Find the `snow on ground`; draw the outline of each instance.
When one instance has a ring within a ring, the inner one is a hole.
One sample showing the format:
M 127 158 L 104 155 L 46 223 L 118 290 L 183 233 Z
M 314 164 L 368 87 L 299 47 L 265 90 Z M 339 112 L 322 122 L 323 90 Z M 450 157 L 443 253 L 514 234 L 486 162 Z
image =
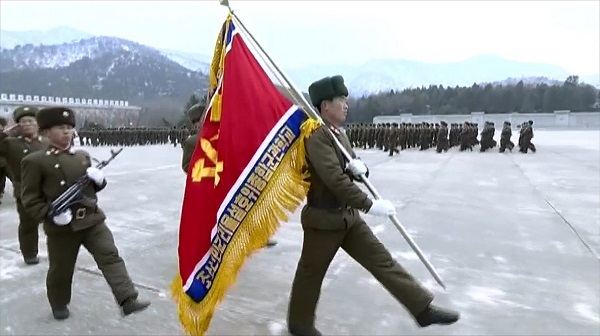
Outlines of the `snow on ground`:
M 381 152 L 368 150 L 358 153 L 371 168 L 371 180 L 381 193 L 397 205 L 399 218 L 448 285 L 445 292 L 436 284 L 394 226 L 386 219 L 364 216 L 377 235 L 399 261 L 436 294 L 436 303 L 459 310 L 463 319 L 454 326 L 419 329 L 406 312 L 369 274 L 343 252 L 337 255 L 324 282 L 316 325 L 326 334 L 347 335 L 524 335 L 595 335 L 600 329 L 600 262 L 596 257 L 600 252 L 600 131 L 536 131 L 534 141 L 538 148 L 537 154 L 460 152 L 454 149 L 444 154 L 409 150 L 391 158 Z M 36 266 L 25 266 L 18 252 L 16 213 L 10 190 L 0 208 L 0 332 L 4 335 L 92 334 L 107 335 L 182 335 L 175 306 L 169 297 L 167 289 L 176 271 L 177 232 L 184 180 L 180 165 L 181 149 L 167 146 L 128 147 L 106 170 L 109 186 L 100 195 L 100 205 L 105 210 L 118 247 L 142 296 L 154 302 L 147 311 L 127 318 L 121 317 L 107 286 L 89 254 L 82 248 L 74 279 L 71 319 L 61 322 L 53 320 L 45 292 L 47 261 L 44 235 L 40 240 L 41 263 Z M 277 233 L 278 246 L 262 251 L 247 262 L 236 284 L 215 315 L 209 335 L 287 335 L 285 323 L 289 290 L 299 255 L 302 238 L 298 211 Z M 88 148 L 95 157 L 102 158 L 109 154 L 109 148 Z

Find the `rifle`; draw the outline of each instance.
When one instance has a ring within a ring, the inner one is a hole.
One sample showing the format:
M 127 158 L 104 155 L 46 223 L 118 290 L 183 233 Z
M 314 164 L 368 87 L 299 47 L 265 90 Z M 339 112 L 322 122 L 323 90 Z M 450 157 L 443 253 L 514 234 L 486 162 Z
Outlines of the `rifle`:
M 82 190 L 87 186 L 91 179 L 86 174 L 80 178 L 64 192 L 59 196 L 51 203 L 51 207 L 50 216 L 53 217 L 64 212 L 72 205 L 82 200 L 83 199 Z M 98 163 L 95 168 L 102 169 L 105 167 L 117 156 L 122 152 L 123 148 L 116 151 L 110 150 L 111 156 L 106 160 L 100 162 L 94 158 L 93 160 Z

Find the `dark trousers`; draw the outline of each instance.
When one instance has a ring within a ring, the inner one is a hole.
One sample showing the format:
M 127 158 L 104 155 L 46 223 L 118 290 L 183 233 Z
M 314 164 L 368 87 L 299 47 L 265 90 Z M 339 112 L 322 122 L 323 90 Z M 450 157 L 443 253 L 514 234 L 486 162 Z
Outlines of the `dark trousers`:
M 19 218 L 18 233 L 19 247 L 24 258 L 30 258 L 38 256 L 39 227 L 39 222 L 28 214 L 25 210 L 20 198 L 16 198 L 17 211 Z
M 433 299 L 433 294 L 425 288 L 393 258 L 387 249 L 380 242 L 365 222 L 357 216 L 354 225 L 345 230 L 322 230 L 305 227 L 302 251 L 292 286 L 288 316 L 288 325 L 308 330 L 314 327 L 316 307 L 320 296 L 322 282 L 332 260 L 340 247 L 367 270 L 415 317 L 426 309 Z
M 508 148 L 511 152 L 514 147 L 515 146 L 513 142 L 507 139 L 501 139 L 500 141 L 500 145 L 499 152 L 503 153 Z
M 124 261 L 120 256 L 111 231 L 105 224 L 101 223 L 80 231 L 72 231 L 52 233 L 47 236 L 49 267 L 46 280 L 47 294 L 50 305 L 54 308 L 62 308 L 70 303 L 72 282 L 73 275 L 80 246 L 83 245 L 93 257 L 111 289 L 117 303 L 121 305 L 128 299 L 137 297 L 138 293 L 127 271 Z

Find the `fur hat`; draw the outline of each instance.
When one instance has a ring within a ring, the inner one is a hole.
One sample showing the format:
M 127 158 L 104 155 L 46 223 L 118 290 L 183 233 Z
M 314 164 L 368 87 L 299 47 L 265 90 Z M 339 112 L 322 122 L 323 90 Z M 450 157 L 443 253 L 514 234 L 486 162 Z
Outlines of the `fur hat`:
M 70 125 L 74 128 L 76 126 L 75 115 L 74 111 L 68 108 L 64 107 L 51 107 L 49 108 L 44 108 L 38 111 L 36 119 L 40 130 L 49 129 L 54 126 L 65 125 Z
M 344 79 L 340 74 L 335 76 L 323 78 L 313 83 L 309 87 L 309 95 L 313 106 L 318 107 L 325 100 L 330 100 L 337 97 L 344 96 L 348 96 L 348 90 L 344 83 Z
M 187 112 L 188 117 L 192 123 L 194 123 L 200 120 L 205 109 L 205 105 L 202 105 L 201 102 L 190 107 Z
M 17 124 L 21 118 L 24 117 L 28 116 L 32 117 L 36 117 L 38 110 L 36 107 L 30 106 L 23 106 L 19 107 L 13 111 L 13 119 Z

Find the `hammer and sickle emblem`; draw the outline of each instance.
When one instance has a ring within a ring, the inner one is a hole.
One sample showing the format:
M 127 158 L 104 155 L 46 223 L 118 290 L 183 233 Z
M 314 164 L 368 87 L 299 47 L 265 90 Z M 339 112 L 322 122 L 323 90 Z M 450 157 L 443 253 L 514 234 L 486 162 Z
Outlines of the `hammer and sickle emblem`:
M 217 150 L 215 150 L 210 141 L 219 137 L 217 135 L 209 140 L 201 137 L 201 148 L 205 154 L 208 159 L 214 164 L 214 167 L 205 167 L 205 158 L 198 159 L 195 163 L 192 172 L 192 181 L 196 182 L 200 182 L 203 178 L 210 177 L 214 178 L 214 184 L 216 188 L 220 180 L 219 173 L 223 171 L 223 161 L 218 161 L 218 154 Z

